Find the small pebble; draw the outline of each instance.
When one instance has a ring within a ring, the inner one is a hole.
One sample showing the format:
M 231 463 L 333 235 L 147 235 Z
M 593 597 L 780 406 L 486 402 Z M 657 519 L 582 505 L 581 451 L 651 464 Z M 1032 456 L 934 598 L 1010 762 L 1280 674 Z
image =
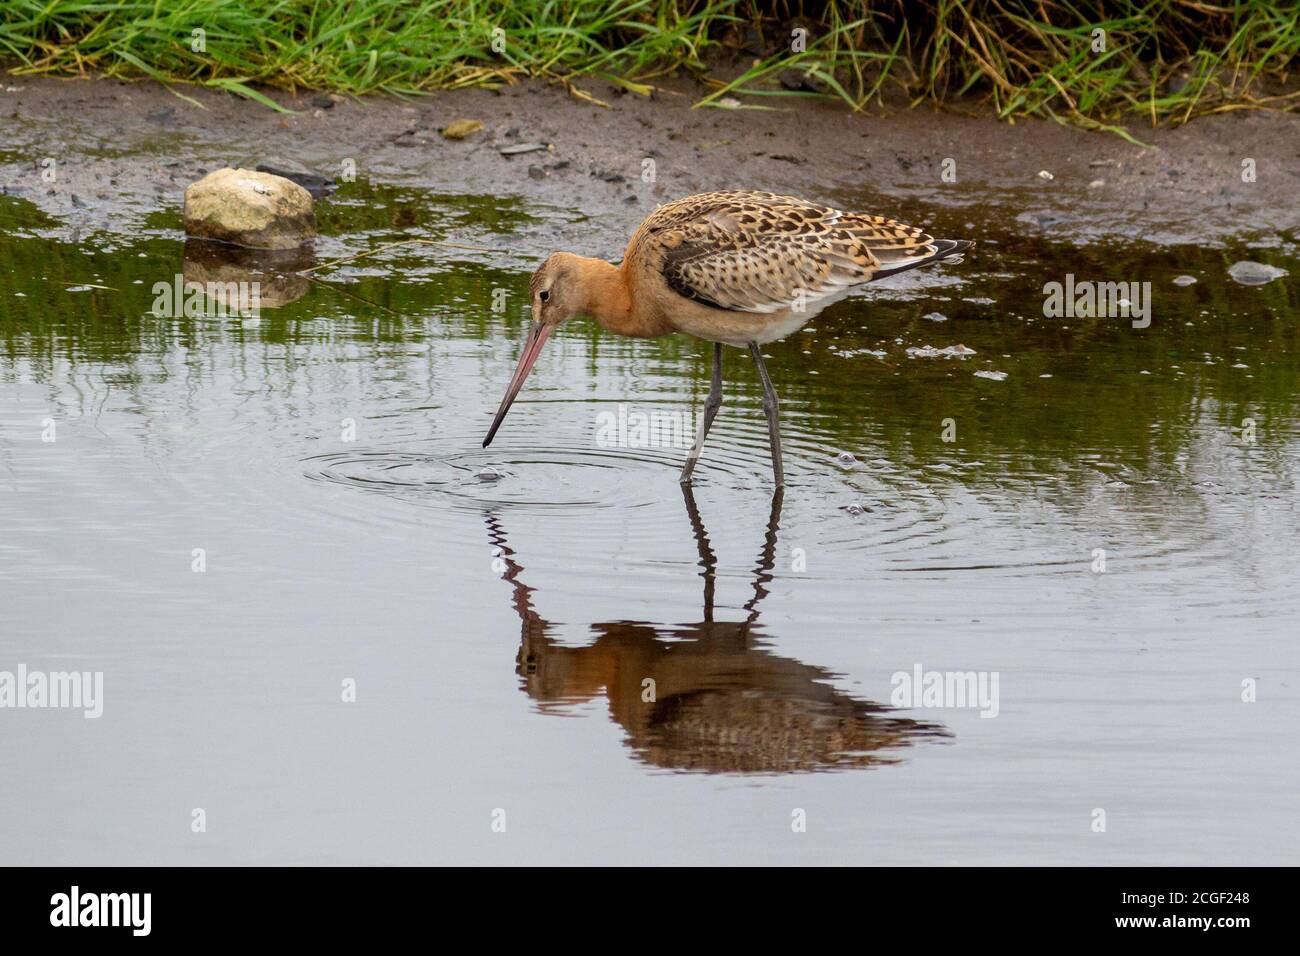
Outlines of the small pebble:
M 905 351 L 909 358 L 930 358 L 941 357 L 945 358 L 954 357 L 963 358 L 969 355 L 976 354 L 976 351 L 959 343 L 942 349 L 927 345 L 920 347 L 909 347 Z
M 1184 274 L 1176 277 L 1172 280 L 1174 285 L 1181 286 L 1189 286 L 1197 283 L 1197 279 L 1193 276 Z
M 531 142 L 529 143 L 513 144 L 498 146 L 497 150 L 499 154 L 506 156 L 538 151 L 545 151 L 549 150 L 548 144 Z
M 1234 263 L 1228 270 L 1229 276 L 1239 283 L 1249 285 L 1255 285 L 1264 284 L 1287 274 L 1285 269 L 1262 263 L 1246 260 Z
M 484 129 L 484 125 L 481 121 L 472 119 L 458 119 L 448 124 L 440 131 L 443 137 L 450 140 L 462 140 Z

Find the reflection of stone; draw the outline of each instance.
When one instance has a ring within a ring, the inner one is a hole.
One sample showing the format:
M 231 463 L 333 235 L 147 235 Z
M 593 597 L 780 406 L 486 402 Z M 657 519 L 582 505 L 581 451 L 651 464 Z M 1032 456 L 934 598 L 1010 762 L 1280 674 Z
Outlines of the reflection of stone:
M 533 608 L 532 589 L 518 580 L 522 570 L 508 547 L 497 515 L 488 515 L 489 535 L 506 569 L 504 576 L 514 587 L 514 605 L 523 625 L 516 667 L 525 691 L 546 712 L 563 712 L 577 703 L 605 696 L 612 718 L 626 731 L 630 748 L 646 763 L 659 767 L 720 773 L 778 773 L 844 769 L 900 762 L 899 750 L 921 740 L 951 736 L 941 725 L 898 716 L 884 705 L 852 697 L 831 685 L 834 675 L 825 669 L 773 654 L 762 645 L 757 624 L 758 605 L 773 574 L 781 495 L 774 496 L 765 544 L 754 572 L 753 596 L 745 606 L 745 621 L 714 621 L 713 598 L 716 561 L 689 487 L 682 487 L 704 570 L 703 621 L 672 628 L 624 621 L 592 624 L 597 639 L 581 647 L 563 645 L 548 635 L 549 625 Z
M 222 304 L 233 314 L 241 304 L 254 297 L 257 308 L 275 308 L 284 306 L 302 297 L 310 287 L 309 279 L 297 272 L 314 264 L 314 256 L 309 248 L 282 251 L 252 250 L 196 239 L 187 239 L 183 252 L 183 277 L 187 289 L 196 284 L 203 287 L 208 297 Z
M 316 225 L 312 195 L 305 189 L 285 178 L 251 170 L 225 168 L 211 173 L 189 186 L 185 194 L 184 222 L 187 235 L 261 249 L 294 249 L 315 239 Z

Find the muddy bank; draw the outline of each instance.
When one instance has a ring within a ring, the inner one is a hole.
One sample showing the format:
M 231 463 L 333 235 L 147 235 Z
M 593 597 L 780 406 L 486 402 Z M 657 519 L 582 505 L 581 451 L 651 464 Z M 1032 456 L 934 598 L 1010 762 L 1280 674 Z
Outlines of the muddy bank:
M 185 88 L 190 103 L 155 83 L 8 77 L 0 87 L 0 190 L 30 200 L 71 235 L 137 229 L 155 213 L 179 210 L 185 185 L 216 167 L 266 155 L 286 156 L 339 178 L 353 169 L 359 178 L 448 192 L 516 196 L 590 216 L 576 245 L 614 258 L 631 228 L 659 202 L 700 190 L 743 186 L 793 192 L 979 235 L 982 222 L 1013 223 L 1029 240 L 1074 243 L 1106 239 L 1207 243 L 1243 237 L 1269 244 L 1293 241 L 1300 226 L 1300 116 L 1243 111 L 1205 118 L 1175 130 L 1133 129 L 1147 150 L 1116 137 L 1040 121 L 1000 122 L 990 117 L 923 109 L 853 114 L 836 104 L 810 100 L 794 109 L 691 109 L 699 89 L 683 83 L 648 100 L 599 84 L 590 91 L 610 103 L 605 109 L 544 84 L 439 93 L 409 102 L 382 96 L 359 101 L 309 94 L 276 96 L 293 114 L 288 116 L 225 93 Z M 446 140 L 438 131 L 461 117 L 483 121 L 484 129 L 460 141 Z M 503 155 L 501 147 L 545 143 L 547 150 Z M 1254 160 L 1255 181 L 1242 181 L 1245 160 Z

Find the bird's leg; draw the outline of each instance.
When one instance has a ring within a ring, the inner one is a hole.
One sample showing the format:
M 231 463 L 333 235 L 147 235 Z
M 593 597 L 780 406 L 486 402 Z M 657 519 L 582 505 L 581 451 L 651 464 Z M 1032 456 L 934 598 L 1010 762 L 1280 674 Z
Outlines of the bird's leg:
M 693 470 L 700 454 L 709 429 L 722 403 L 722 343 L 715 343 L 710 391 L 706 400 L 700 426 L 694 446 L 689 454 L 680 477 L 680 483 L 689 484 Z
M 768 419 L 771 454 L 776 487 L 781 488 L 784 484 L 783 463 L 779 430 L 779 404 L 777 395 L 766 370 L 759 343 L 751 342 L 749 347 L 762 383 L 764 393 L 763 407 Z

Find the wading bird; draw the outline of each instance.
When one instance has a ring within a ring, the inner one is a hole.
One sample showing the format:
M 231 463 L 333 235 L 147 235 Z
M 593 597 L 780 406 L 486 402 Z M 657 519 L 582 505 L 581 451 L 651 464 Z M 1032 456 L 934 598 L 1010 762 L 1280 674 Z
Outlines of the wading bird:
M 591 316 L 605 329 L 628 337 L 655 337 L 679 331 L 714 343 L 711 386 L 698 433 L 680 479 L 687 484 L 722 400 L 722 345 L 749 348 L 763 388 L 776 486 L 784 485 L 777 396 L 762 359 L 761 346 L 794 333 L 830 304 L 865 283 L 959 254 L 974 244 L 969 240 L 934 239 L 918 228 L 879 216 L 846 212 L 798 198 L 754 191 L 725 191 L 694 195 L 660 206 L 633 234 L 620 265 L 564 252 L 553 253 L 534 273 L 530 282 L 533 322 L 522 353 L 483 446 L 492 440 L 552 331 L 573 316 Z

